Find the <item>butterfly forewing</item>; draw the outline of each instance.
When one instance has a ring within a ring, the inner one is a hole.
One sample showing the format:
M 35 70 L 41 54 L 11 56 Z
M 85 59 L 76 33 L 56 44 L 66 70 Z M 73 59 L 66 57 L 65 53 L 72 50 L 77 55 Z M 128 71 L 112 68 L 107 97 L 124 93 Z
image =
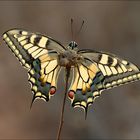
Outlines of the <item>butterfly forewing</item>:
M 54 40 L 49 37 L 47 37 L 43 35 L 35 33 L 33 33 L 26 31 L 14 29 L 15 30 L 10 30 L 4 33 L 3 36 L 3 37 L 5 41 L 16 56 L 22 64 L 24 66 L 27 68 L 31 68 L 30 65 L 33 61 L 39 57 L 44 54 L 49 54 L 49 52 L 58 52 L 56 53 L 63 52 L 65 49 L 65 47 L 64 47 L 58 42 Z
M 98 68 L 99 68 L 102 73 L 104 77 L 104 84 L 103 82 L 104 89 L 106 89 L 114 87 L 130 82 L 132 82 L 139 79 L 140 77 L 140 73 L 139 68 L 135 65 L 127 61 L 116 56 L 112 54 L 102 52 L 86 51 L 82 50 L 78 52 L 81 53 L 85 58 L 97 63 Z

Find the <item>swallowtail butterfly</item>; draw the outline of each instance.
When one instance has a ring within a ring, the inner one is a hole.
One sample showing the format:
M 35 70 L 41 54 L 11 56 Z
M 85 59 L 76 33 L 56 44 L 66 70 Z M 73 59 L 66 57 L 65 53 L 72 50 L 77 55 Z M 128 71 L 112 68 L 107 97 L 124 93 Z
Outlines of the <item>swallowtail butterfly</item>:
M 3 38 L 7 44 L 23 66 L 28 70 L 29 80 L 33 94 L 33 101 L 38 98 L 48 101 L 55 93 L 57 89 L 57 80 L 60 72 L 63 68 L 70 67 L 70 75 L 72 76 L 72 80 L 68 92 L 68 96 L 71 101 L 73 107 L 82 107 L 87 111 L 88 106 L 92 104 L 95 98 L 99 97 L 102 91 L 121 85 L 138 80 L 140 79 L 140 71 L 138 67 L 130 62 L 127 61 L 116 56 L 115 55 L 103 52 L 99 52 L 92 50 L 79 50 L 77 47 L 77 42 L 71 41 L 69 45 L 65 46 L 59 42 L 52 38 L 38 33 L 33 33 L 28 31 L 17 29 L 13 29 L 8 31 L 3 34 Z

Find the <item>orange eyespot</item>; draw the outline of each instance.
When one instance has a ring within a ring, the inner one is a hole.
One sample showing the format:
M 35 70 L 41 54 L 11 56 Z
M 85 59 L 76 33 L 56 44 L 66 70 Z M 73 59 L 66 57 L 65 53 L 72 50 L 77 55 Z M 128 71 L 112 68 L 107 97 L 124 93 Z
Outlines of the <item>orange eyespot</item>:
M 74 91 L 69 91 L 68 94 L 69 98 L 73 99 L 74 97 Z
M 56 90 L 56 88 L 55 87 L 51 87 L 50 90 L 50 94 L 53 95 L 55 94 Z

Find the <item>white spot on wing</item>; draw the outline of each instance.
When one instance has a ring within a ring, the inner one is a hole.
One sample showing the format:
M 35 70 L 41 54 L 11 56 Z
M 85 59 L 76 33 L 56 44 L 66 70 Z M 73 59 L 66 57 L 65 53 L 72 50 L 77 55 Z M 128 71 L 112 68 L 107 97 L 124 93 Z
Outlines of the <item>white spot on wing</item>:
M 101 58 L 100 63 L 105 64 L 109 63 L 108 62 L 108 55 L 104 54 L 102 54 Z
M 19 42 L 27 38 L 25 37 L 27 36 L 22 36 L 16 39 L 19 41 Z
M 108 75 L 107 74 L 103 66 L 103 65 L 100 64 L 98 65 L 104 76 Z
M 27 44 L 23 46 L 25 50 L 26 48 L 26 50 L 33 46 L 34 45 L 30 43 L 28 44 Z
M 123 73 L 122 68 L 121 70 L 120 66 L 118 66 L 117 69 L 119 73 Z
M 121 67 L 124 72 L 128 72 L 127 71 L 126 67 L 122 64 L 120 64 Z
M 122 59 L 122 63 L 125 65 L 129 64 L 128 63 L 127 61 L 123 60 Z
M 110 76 L 112 73 L 109 67 L 107 66 L 105 66 L 106 71 L 108 76 Z
M 27 40 L 24 40 L 19 43 L 22 45 L 22 46 L 26 44 L 27 42 Z
M 42 47 L 45 47 L 48 40 L 48 38 L 44 37 L 42 37 L 39 42 L 38 45 Z
M 35 47 L 30 47 L 32 48 L 28 49 L 28 51 L 30 54 L 39 48 L 37 46 L 33 46 Z
M 111 70 L 114 75 L 118 73 L 116 69 L 114 67 L 110 67 Z
M 36 35 L 32 35 L 30 39 L 30 42 L 33 43 L 34 43 L 34 41 L 36 37 Z
M 111 66 L 116 66 L 118 62 L 116 58 L 113 58 L 113 62 Z
M 28 35 L 28 32 L 26 31 L 22 31 L 22 35 Z
M 5 34 L 4 33 L 3 38 L 6 39 L 7 35 Z

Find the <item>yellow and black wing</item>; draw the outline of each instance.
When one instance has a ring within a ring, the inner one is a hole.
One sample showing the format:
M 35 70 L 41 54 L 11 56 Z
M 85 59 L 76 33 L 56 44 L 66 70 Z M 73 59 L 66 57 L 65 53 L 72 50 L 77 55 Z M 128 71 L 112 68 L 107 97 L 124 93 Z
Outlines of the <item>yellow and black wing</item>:
M 23 66 L 29 69 L 31 68 L 30 65 L 33 61 L 39 57 L 44 54 L 48 54 L 52 51 L 53 52 L 58 52 L 56 53 L 62 52 L 66 49 L 65 48 L 62 44 L 57 41 L 56 41 L 49 37 L 42 35 L 38 33 L 33 33 L 31 32 L 18 29 L 13 29 L 8 31 L 3 34 L 3 38 L 9 47 L 15 55 L 19 60 Z
M 132 82 L 140 79 L 140 72 L 139 68 L 135 65 L 131 63 L 112 54 L 102 52 L 98 52 L 90 50 L 81 50 L 77 52 L 82 55 L 84 59 L 82 63 L 77 65 L 77 67 L 73 68 L 74 74 L 73 80 L 71 84 L 71 86 L 69 90 L 69 94 L 68 94 L 71 100 L 73 107 L 78 106 L 82 107 L 87 110 L 89 104 L 92 104 L 94 99 L 100 95 L 102 91 L 111 88 L 130 82 Z
M 58 56 L 53 53 L 49 55 L 49 56 L 45 54 L 41 56 L 37 59 L 34 60 L 32 64 L 32 68 L 30 69 L 28 73 L 29 77 L 29 82 L 31 83 L 31 87 L 33 92 L 33 97 L 32 104 L 34 100 L 39 98 L 40 99 L 44 99 L 45 101 L 49 101 L 50 97 L 54 95 L 56 91 L 57 85 L 57 81 L 61 68 L 58 64 L 57 56 L 58 58 Z
M 57 77 L 61 69 L 58 65 L 58 54 L 63 52 L 66 48 L 58 42 L 53 39 L 49 37 L 47 37 L 38 33 L 33 33 L 31 32 L 18 29 L 14 29 L 8 31 L 3 34 L 3 38 L 4 40 L 15 55 L 24 67 L 28 69 L 29 76 L 29 80 L 31 84 L 33 93 L 34 93 L 33 98 L 33 100 L 38 97 L 47 101 L 49 100 L 50 96 L 54 94 L 56 90 L 56 87 Z
M 104 83 L 104 88 L 106 89 L 114 87 L 125 84 L 131 82 L 136 81 L 134 80 L 139 80 L 140 76 L 140 69 L 134 64 L 115 55 L 104 52 L 97 52 L 93 51 L 93 53 L 90 49 L 90 51 L 86 50 L 88 51 L 80 50 L 82 51 L 78 51 L 87 59 L 89 59 L 97 64 L 97 66 L 103 74 L 105 78 Z
M 81 107 L 87 111 L 88 106 L 93 103 L 93 100 L 100 95 L 100 90 L 103 89 L 103 85 L 104 77 L 102 73 L 95 63 L 87 59 L 84 60 L 84 61 L 78 64 L 77 65 L 76 67 L 72 68 L 73 72 L 72 84 L 71 82 L 71 84 L 68 92 L 68 96 L 71 100 L 73 108 L 74 107 Z

